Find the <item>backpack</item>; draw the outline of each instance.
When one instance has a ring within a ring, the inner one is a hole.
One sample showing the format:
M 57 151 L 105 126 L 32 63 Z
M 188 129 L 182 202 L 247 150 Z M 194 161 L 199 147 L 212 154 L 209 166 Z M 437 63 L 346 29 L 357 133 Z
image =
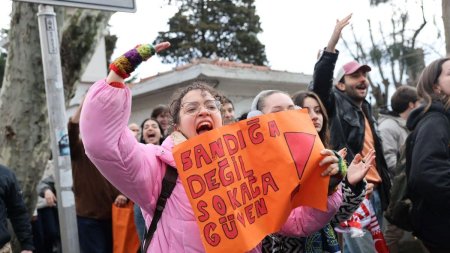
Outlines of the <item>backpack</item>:
M 384 215 L 387 220 L 392 224 L 404 230 L 408 231 L 412 231 L 411 213 L 412 209 L 412 200 L 408 197 L 407 184 L 407 173 L 409 170 L 407 167 L 407 159 L 411 162 L 411 156 L 413 144 L 412 133 L 410 133 L 407 138 L 405 142 L 400 149 L 398 159 L 394 170 L 399 173 L 393 178 L 392 187 L 390 193 L 390 201 Z M 407 144 L 409 147 L 407 148 Z

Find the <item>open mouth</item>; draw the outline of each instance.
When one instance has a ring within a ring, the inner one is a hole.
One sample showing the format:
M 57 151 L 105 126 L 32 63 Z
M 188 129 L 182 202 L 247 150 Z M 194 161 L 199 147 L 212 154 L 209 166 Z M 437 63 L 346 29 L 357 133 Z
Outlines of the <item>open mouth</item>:
M 360 84 L 356 86 L 356 89 L 361 90 L 365 90 L 369 87 L 366 86 L 368 85 Z
M 197 126 L 196 130 L 197 134 L 201 134 L 208 131 L 212 130 L 212 124 L 209 122 L 202 122 Z

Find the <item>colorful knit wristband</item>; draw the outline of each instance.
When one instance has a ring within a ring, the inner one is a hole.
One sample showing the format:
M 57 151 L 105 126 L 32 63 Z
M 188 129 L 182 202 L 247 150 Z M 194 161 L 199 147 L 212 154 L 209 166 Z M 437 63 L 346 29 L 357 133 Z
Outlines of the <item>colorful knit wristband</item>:
M 139 45 L 119 57 L 112 62 L 109 67 L 113 71 L 121 77 L 125 79 L 125 78 L 129 77 L 132 72 L 140 65 L 142 61 L 146 61 L 147 60 L 156 53 L 155 48 L 150 44 L 142 44 L 144 45 Z

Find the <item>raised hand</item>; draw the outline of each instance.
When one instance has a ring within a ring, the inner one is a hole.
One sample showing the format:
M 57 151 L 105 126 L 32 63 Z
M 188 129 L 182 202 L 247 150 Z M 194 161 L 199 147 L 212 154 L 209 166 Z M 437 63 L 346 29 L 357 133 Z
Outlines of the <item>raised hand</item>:
M 154 46 L 147 44 L 138 45 L 138 46 L 130 50 L 113 61 L 110 65 L 110 72 L 108 76 L 106 81 L 109 83 L 116 82 L 123 82 L 125 78 L 129 77 L 132 72 L 139 66 L 141 62 L 147 60 L 156 53 L 166 49 L 170 47 L 170 42 L 163 42 Z
M 357 154 L 348 168 L 347 175 L 347 179 L 350 184 L 354 186 L 355 185 L 362 180 L 366 175 L 371 166 L 373 166 L 375 159 L 375 152 L 374 150 L 370 150 L 368 154 L 363 158 L 360 154 Z
M 341 20 L 338 19 L 336 22 L 336 25 L 331 37 L 325 50 L 329 52 L 335 53 L 335 48 L 338 42 L 341 35 L 342 29 L 349 24 L 349 20 L 351 19 L 352 15 L 353 14 L 350 14 Z

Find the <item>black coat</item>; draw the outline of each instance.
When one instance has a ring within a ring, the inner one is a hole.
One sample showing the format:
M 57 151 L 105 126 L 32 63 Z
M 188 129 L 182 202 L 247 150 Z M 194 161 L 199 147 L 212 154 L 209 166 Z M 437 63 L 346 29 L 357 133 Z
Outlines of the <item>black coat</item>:
M 450 249 L 450 137 L 450 111 L 444 109 L 443 104 L 435 101 L 424 115 L 424 106 L 418 108 L 411 113 L 407 121 L 407 127 L 412 131 L 412 146 L 406 148 L 412 148 L 411 161 L 407 161 L 408 189 L 408 193 L 413 203 L 412 218 L 414 234 L 427 244 L 439 248 Z
M 389 202 L 389 195 L 391 184 L 390 176 L 386 162 L 383 155 L 383 150 L 381 144 L 381 139 L 378 133 L 376 121 L 373 115 L 371 105 L 365 100 L 360 108 L 352 99 L 342 92 L 333 87 L 333 74 L 338 53 L 330 53 L 325 51 L 316 64 L 314 69 L 313 80 L 309 88 L 319 96 L 326 108 L 329 117 L 330 137 L 330 143 L 332 148 L 336 150 L 346 147 L 348 151 L 346 159 L 349 163 L 354 159 L 355 155 L 361 152 L 364 144 L 365 124 L 364 115 L 368 119 L 374 138 L 374 144 L 376 155 L 376 165 L 378 173 L 382 179 L 382 183 L 378 186 L 381 201 L 382 209 L 385 210 Z
M 7 218 L 9 218 L 23 250 L 34 250 L 32 232 L 30 220 L 27 210 L 22 198 L 22 193 L 14 173 L 4 166 L 0 165 L 0 248 L 10 241 L 11 237 L 8 230 L 7 222 Z

